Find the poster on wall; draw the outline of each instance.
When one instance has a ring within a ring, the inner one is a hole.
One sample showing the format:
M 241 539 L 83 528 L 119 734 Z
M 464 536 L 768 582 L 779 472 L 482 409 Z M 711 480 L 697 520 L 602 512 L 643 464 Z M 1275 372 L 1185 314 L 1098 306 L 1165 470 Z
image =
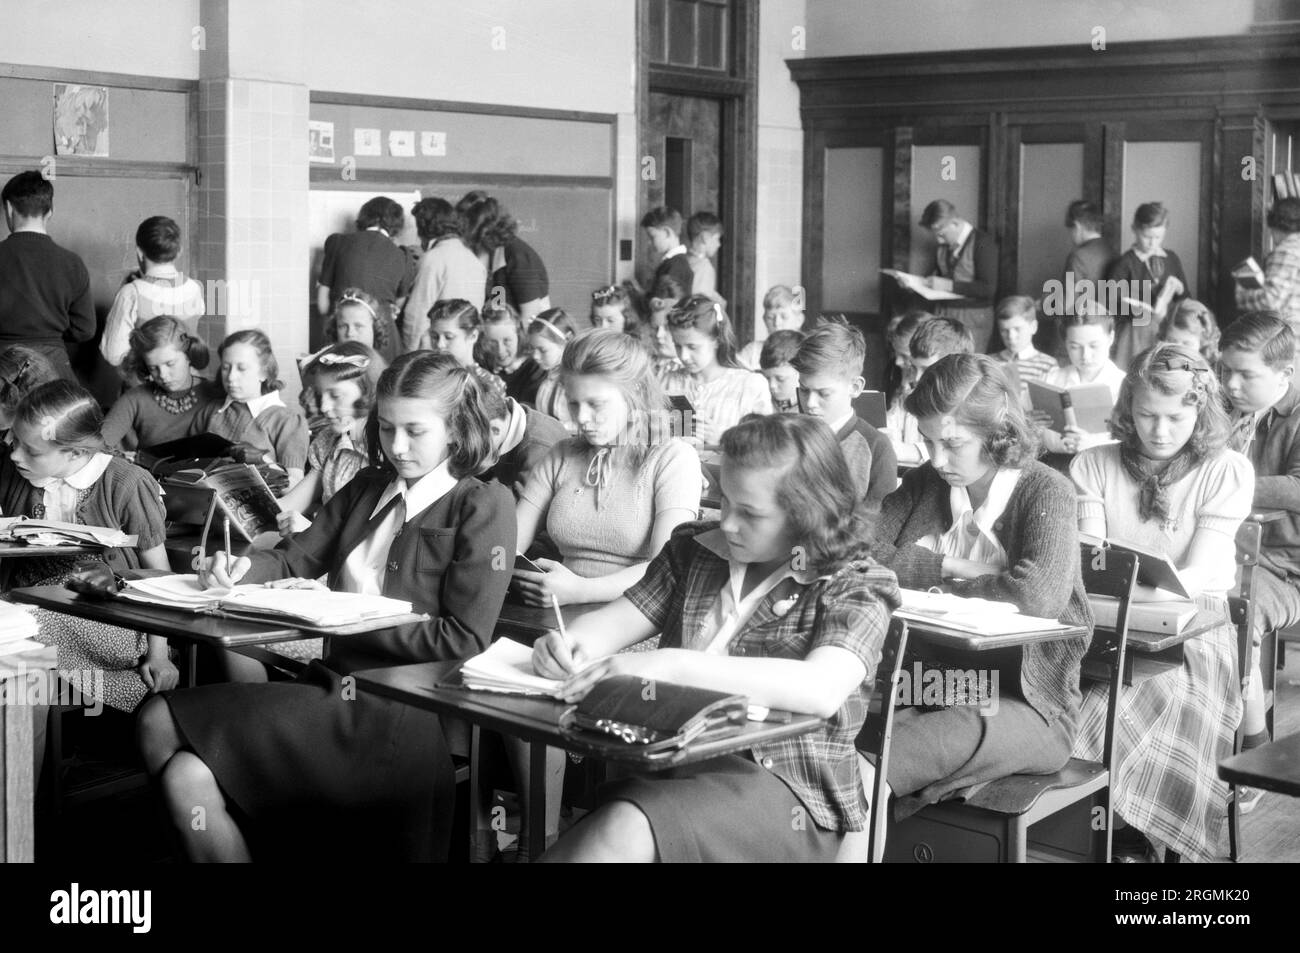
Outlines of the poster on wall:
M 422 156 L 437 157 L 446 156 L 446 133 L 441 131 L 420 131 L 420 142 Z
M 354 133 L 354 156 L 382 156 L 381 137 L 381 130 L 372 128 L 355 128 Z
M 334 140 L 334 124 L 328 121 L 308 120 L 309 144 L 309 162 L 314 163 L 331 164 L 335 163 Z
M 63 155 L 109 157 L 109 131 L 108 88 L 101 86 L 89 86 L 59 83 L 54 85 L 53 121 L 54 127 L 55 155 Z
M 395 130 L 389 132 L 389 155 L 396 157 L 415 157 L 415 136 L 413 130 Z

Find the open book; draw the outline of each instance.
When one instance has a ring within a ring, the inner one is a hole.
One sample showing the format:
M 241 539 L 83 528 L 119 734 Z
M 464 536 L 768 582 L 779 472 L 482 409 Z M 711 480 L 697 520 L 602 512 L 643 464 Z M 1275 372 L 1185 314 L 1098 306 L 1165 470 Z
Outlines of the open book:
M 1138 582 L 1155 588 L 1169 591 L 1185 598 L 1191 598 L 1174 563 L 1164 554 L 1127 540 L 1112 538 L 1101 540 L 1087 534 L 1080 534 L 1080 541 L 1095 548 L 1130 553 L 1138 557 Z
M 115 528 L 85 525 L 55 521 L 32 519 L 24 516 L 0 518 L 0 540 L 20 542 L 35 546 L 46 545 L 50 546 L 82 543 L 121 548 L 134 548 L 138 542 L 138 537 Z
M 414 614 L 410 603 L 385 597 L 324 590 L 316 588 L 272 588 L 258 584 L 238 585 L 230 589 L 201 589 L 196 574 L 181 574 L 128 581 L 119 598 L 162 607 L 326 630 L 365 624 L 372 628 L 381 628 L 417 620 L 424 617 Z
M 1051 418 L 1050 429 L 1061 432 L 1068 426 L 1075 426 L 1089 433 L 1107 433 L 1114 403 L 1110 387 L 1103 383 L 1082 384 L 1069 387 L 1061 387 L 1041 381 L 1026 381 L 1026 385 L 1032 408 L 1048 414 Z
M 250 542 L 261 533 L 277 531 L 277 517 L 280 512 L 279 503 L 256 467 L 246 464 L 232 464 L 207 472 L 197 483 L 214 491 L 219 508 L 243 537 Z
M 1039 632 L 1065 629 L 1070 627 L 1059 620 L 1022 615 L 1014 604 L 919 590 L 899 589 L 903 605 L 894 613 L 897 617 L 922 624 L 927 627 L 938 628 L 979 635 L 1011 635 L 1029 632 Z
M 892 277 L 905 288 L 929 300 L 954 300 L 963 298 L 965 296 L 949 291 L 943 291 L 931 288 L 927 285 L 923 277 L 894 269 L 881 269 L 881 273 Z

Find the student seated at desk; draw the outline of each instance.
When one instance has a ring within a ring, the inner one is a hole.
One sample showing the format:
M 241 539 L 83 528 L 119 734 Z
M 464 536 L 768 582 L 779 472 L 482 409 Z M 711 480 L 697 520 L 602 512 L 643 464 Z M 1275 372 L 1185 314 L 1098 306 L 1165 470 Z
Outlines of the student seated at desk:
M 567 641 L 552 631 L 534 645 L 534 667 L 540 675 L 565 679 L 564 700 L 576 703 L 603 677 L 621 675 L 745 694 L 753 704 L 825 717 L 826 726 L 805 735 L 689 766 L 616 782 L 601 789 L 598 808 L 569 831 L 543 859 L 549 861 L 834 861 L 845 832 L 863 830 L 869 817 L 853 743 L 861 727 L 889 617 L 899 600 L 893 575 L 867 559 L 856 487 L 833 433 L 803 415 L 751 416 L 722 435 L 723 521 L 682 525 L 650 565 L 643 579 L 610 605 L 570 624 Z M 636 654 L 621 651 L 662 631 L 658 650 Z M 808 567 L 795 570 L 789 555 L 798 544 L 807 548 Z
M 1245 698 L 1243 750 L 1268 742 L 1265 716 L 1267 708 L 1259 662 L 1262 635 L 1300 623 L 1300 412 L 1300 392 L 1294 380 L 1296 339 L 1292 330 L 1276 312 L 1249 312 L 1238 316 L 1223 335 L 1219 373 L 1233 410 L 1231 447 L 1250 457 L 1255 470 L 1254 509 L 1281 511 L 1284 515 L 1263 525 L 1259 563 L 1254 573 L 1251 593 L 1253 646 Z M 1262 794 L 1260 789 L 1237 788 L 1241 813 L 1249 812 Z
M 1205 359 L 1173 344 L 1158 344 L 1136 356 L 1122 386 L 1111 425 L 1118 442 L 1086 450 L 1074 459 L 1070 471 L 1079 492 L 1079 531 L 1095 537 L 1113 536 L 1169 555 L 1199 608 L 1220 615 L 1221 625 L 1184 643 L 1182 667 L 1159 674 L 1121 692 L 1111 800 L 1117 814 L 1136 830 L 1194 860 L 1214 859 L 1229 789 L 1216 772 L 1217 761 L 1229 750 L 1242 713 L 1240 685 L 1235 675 L 1236 633 L 1228 618 L 1225 596 L 1235 583 L 1235 533 L 1250 510 L 1254 478 L 1248 459 L 1226 447 L 1229 432 L 1220 388 Z M 1102 749 L 1108 694 L 1099 684 L 1085 693 L 1075 756 L 1097 758 Z M 1121 856 L 1148 853 L 1140 837 L 1127 836 L 1119 844 Z M 1179 597 L 1140 586 L 1135 598 L 1158 600 Z
M 159 316 L 148 321 L 129 332 L 129 349 L 122 367 L 128 377 L 144 379 L 146 383 L 130 388 L 115 401 L 104 421 L 103 436 L 107 446 L 131 451 L 155 446 L 190 435 L 193 422 L 203 404 L 217 396 L 217 386 L 193 373 L 208 367 L 209 349 L 200 339 L 188 333 L 181 322 L 171 316 Z
M 908 343 L 913 387 L 927 369 L 943 357 L 953 354 L 969 354 L 974 352 L 974 341 L 968 328 L 955 318 L 931 316 L 920 320 Z M 903 439 L 892 438 L 897 461 L 902 464 L 915 465 L 923 463 L 928 459 L 927 442 L 916 428 L 916 416 L 907 413 L 904 400 Z
M 356 691 L 347 676 L 355 670 L 412 662 L 464 659 L 488 647 L 510 577 L 498 569 L 501 551 L 514 551 L 514 509 L 508 489 L 473 477 L 491 456 L 490 434 L 476 377 L 449 356 L 422 351 L 400 356 L 382 376 L 368 434 L 373 458 L 384 462 L 359 474 L 325 505 L 311 526 L 274 549 L 230 561 L 220 552 L 204 563 L 203 580 L 212 585 L 285 579 L 312 580 L 327 572 L 333 589 L 389 596 L 410 602 L 431 620 L 332 640 L 326 659 L 311 662 L 295 682 L 214 685 L 163 695 L 141 712 L 140 735 L 146 769 L 160 781 L 167 808 L 191 860 L 249 860 L 252 829 L 301 840 L 296 849 L 334 852 L 345 842 L 350 856 L 441 858 L 446 852 L 454 801 L 454 775 L 438 717 Z M 194 808 L 203 807 L 207 823 L 202 830 L 191 825 Z
M 1113 399 L 1117 399 L 1125 373 L 1108 357 L 1114 342 L 1114 319 L 1099 305 L 1081 300 L 1072 313 L 1058 318 L 1058 327 L 1063 335 L 1069 364 L 1049 372 L 1045 379 L 1046 384 L 1066 388 L 1085 384 L 1100 383 L 1108 386 Z M 1091 433 L 1072 426 L 1059 433 L 1046 427 L 1049 419 L 1045 413 L 1031 411 L 1031 418 L 1039 427 L 1039 437 L 1045 453 L 1073 455 L 1081 450 L 1111 442 L 1110 433 Z
M 556 443 L 566 439 L 569 435 L 563 424 L 554 418 L 521 404 L 513 399 L 484 389 L 484 409 L 489 419 L 496 460 L 485 473 L 484 478 L 490 477 L 510 489 L 517 501 L 534 468 L 549 454 Z
M 823 420 L 835 434 L 848 463 L 866 513 L 879 513 L 881 502 L 898 485 L 897 460 L 889 440 L 874 427 L 857 416 L 852 401 L 864 391 L 862 371 L 867 349 L 861 330 L 846 324 L 831 321 L 814 328 L 801 343 L 792 363 L 799 375 L 798 395 L 803 412 Z
M 1092 619 L 1082 582 L 1073 488 L 1064 477 L 1035 460 L 1036 439 L 1002 370 L 993 357 L 957 353 L 941 359 L 927 370 L 905 402 L 927 445 L 930 462 L 903 475 L 901 486 L 884 500 L 872 555 L 896 573 L 901 586 L 917 590 L 942 585 L 957 594 L 1013 603 L 1025 614 L 1091 627 Z M 974 785 L 1018 773 L 1052 773 L 1068 762 L 1079 718 L 1079 667 L 1089 641 L 1087 636 L 983 653 L 979 665 L 998 671 L 999 699 L 996 714 L 961 702 L 935 710 L 907 707 L 897 713 L 888 779 L 903 815 Z
M 159 486 L 146 471 L 106 452 L 101 432 L 103 417 L 95 397 L 79 385 L 58 379 L 36 387 L 18 402 L 12 422 L 12 448 L 0 456 L 0 509 L 4 514 L 116 528 L 139 538 L 135 549 L 108 549 L 101 555 L 33 557 L 5 562 L 0 568 L 5 588 L 62 584 L 74 571 L 101 560 L 118 572 L 136 568 L 169 569 L 165 548 L 165 514 Z M 58 646 L 60 674 L 85 696 L 124 712 L 132 712 L 147 694 L 176 687 L 179 672 L 170 660 L 166 639 L 110 625 L 77 619 L 45 609 L 35 609 L 41 642 Z

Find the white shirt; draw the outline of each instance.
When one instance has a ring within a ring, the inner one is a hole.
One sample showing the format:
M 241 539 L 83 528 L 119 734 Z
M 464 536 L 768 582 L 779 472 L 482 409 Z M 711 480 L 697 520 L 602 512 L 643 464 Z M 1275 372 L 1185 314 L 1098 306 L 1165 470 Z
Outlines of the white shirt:
M 276 406 L 285 407 L 278 391 L 272 391 L 249 400 L 243 401 L 249 409 L 250 414 L 254 420 L 266 409 Z M 238 402 L 234 398 L 227 396 L 217 413 L 224 413 L 233 403 Z
M 1021 469 L 999 469 L 992 479 L 985 501 L 978 509 L 972 510 L 969 494 L 965 487 L 951 487 L 950 492 L 950 507 L 954 520 L 949 529 L 941 534 L 931 534 L 917 541 L 917 545 L 946 556 L 991 564 L 1005 571 L 1007 564 L 1007 554 L 994 533 L 994 525 L 1002 516 L 1021 475 Z
M 741 591 L 749 564 L 732 559 L 725 538 L 719 530 L 714 530 L 696 539 L 706 548 L 727 559 L 729 567 L 729 579 L 721 588 L 718 596 L 701 626 L 701 640 L 707 640 L 704 652 L 717 655 L 728 655 L 729 644 L 757 609 L 761 602 L 787 577 L 806 585 L 814 581 L 817 575 L 809 570 L 795 571 L 787 560 L 742 598 Z
M 348 555 L 340 572 L 340 587 L 344 591 L 370 595 L 382 595 L 388 569 L 397 568 L 388 562 L 389 551 L 393 539 L 406 523 L 440 499 L 455 486 L 458 480 L 450 474 L 447 460 L 410 486 L 398 476 L 385 489 L 370 515 L 372 519 L 395 497 L 401 497 L 403 502 L 394 507 Z
M 76 507 L 79 493 L 91 487 L 100 479 L 113 458 L 107 453 L 95 453 L 80 470 L 64 478 L 52 477 L 28 481 L 35 487 L 43 490 L 44 519 L 62 522 L 76 522 Z
M 498 452 L 498 456 L 502 456 L 519 446 L 522 442 L 526 434 L 526 412 L 522 406 L 512 398 L 507 398 L 507 403 L 510 413 Z
M 852 419 L 855 413 L 852 409 L 850 412 L 836 421 L 827 421 L 833 433 L 838 434 L 841 429 Z
M 679 255 L 687 254 L 687 247 L 683 244 L 679 244 L 665 253 L 660 261 L 666 261 Z

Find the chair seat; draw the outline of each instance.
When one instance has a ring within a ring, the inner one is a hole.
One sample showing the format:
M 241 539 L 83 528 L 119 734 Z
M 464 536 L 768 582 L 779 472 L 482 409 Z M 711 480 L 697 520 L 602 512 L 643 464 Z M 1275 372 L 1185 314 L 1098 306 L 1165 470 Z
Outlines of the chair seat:
M 1046 792 L 1095 786 L 1106 774 L 1106 767 L 1099 762 L 1071 759 L 1064 768 L 1052 774 L 1039 775 L 1017 774 L 988 783 L 963 803 L 970 806 L 997 813 L 1015 815 L 1028 813 Z

